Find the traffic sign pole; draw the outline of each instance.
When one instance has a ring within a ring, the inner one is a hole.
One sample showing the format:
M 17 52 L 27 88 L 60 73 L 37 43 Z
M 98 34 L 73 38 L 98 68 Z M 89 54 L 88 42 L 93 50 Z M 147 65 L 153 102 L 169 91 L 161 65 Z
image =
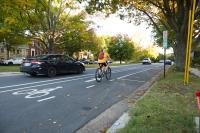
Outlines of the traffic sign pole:
M 166 71 L 165 73 L 166 66 L 165 68 L 166 56 L 167 42 L 168 32 L 167 31 L 163 31 L 163 41 L 164 55 L 164 77 L 165 79 L 165 75 Z

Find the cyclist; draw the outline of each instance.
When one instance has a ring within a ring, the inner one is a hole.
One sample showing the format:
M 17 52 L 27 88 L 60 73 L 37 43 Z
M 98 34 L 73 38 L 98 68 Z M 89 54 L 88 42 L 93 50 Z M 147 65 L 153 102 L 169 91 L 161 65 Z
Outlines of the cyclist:
M 98 62 L 99 66 L 101 69 L 101 71 L 103 67 L 103 71 L 104 73 L 107 69 L 108 65 L 108 59 L 111 60 L 110 56 L 109 55 L 106 51 L 105 49 L 101 49 L 103 50 L 99 53 Z

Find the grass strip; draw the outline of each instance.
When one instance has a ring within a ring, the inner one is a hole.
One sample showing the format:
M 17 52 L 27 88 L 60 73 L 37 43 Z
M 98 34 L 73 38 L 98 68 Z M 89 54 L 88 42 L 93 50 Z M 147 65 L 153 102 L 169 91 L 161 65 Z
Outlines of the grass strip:
M 14 65 L 10 66 L 0 66 L 0 72 L 19 72 L 20 68 L 19 67 L 21 66 L 17 65 Z
M 184 73 L 178 72 L 172 69 L 167 74 L 165 79 L 162 78 L 154 84 L 141 100 L 137 101 L 134 107 L 130 111 L 131 118 L 126 127 L 118 131 L 118 133 L 196 133 L 194 117 L 198 116 L 197 106 L 195 92 L 200 90 L 200 78 L 196 77 L 192 75 L 190 77 L 190 81 L 188 86 L 183 86 L 183 81 Z

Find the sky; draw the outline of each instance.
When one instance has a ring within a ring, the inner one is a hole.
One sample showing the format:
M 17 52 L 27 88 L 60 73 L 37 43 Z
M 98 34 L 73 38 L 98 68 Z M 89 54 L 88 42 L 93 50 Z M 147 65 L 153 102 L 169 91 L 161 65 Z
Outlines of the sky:
M 133 41 L 139 44 L 141 44 L 142 47 L 147 47 L 148 45 L 153 43 L 151 30 L 153 29 L 147 25 L 143 23 L 142 25 L 137 26 L 132 23 L 126 23 L 125 21 L 121 20 L 116 15 L 112 15 L 107 18 L 106 18 L 102 16 L 96 17 L 92 19 L 95 23 L 93 26 L 96 31 L 97 35 L 109 35 L 113 36 L 118 34 L 122 34 L 127 35 L 131 38 L 133 39 Z
M 150 46 L 154 44 L 152 29 L 153 28 L 149 26 L 145 23 L 141 23 L 143 24 L 137 26 L 132 23 L 128 23 L 124 21 L 119 19 L 120 18 L 115 15 L 110 15 L 109 17 L 105 17 L 102 15 L 97 15 L 94 17 L 93 15 L 90 19 L 89 17 L 89 21 L 91 19 L 94 23 L 92 27 L 95 29 L 96 33 L 98 36 L 105 35 L 116 36 L 114 35 L 121 34 L 128 35 L 132 40 L 144 48 L 148 48 Z M 156 49 L 158 53 L 163 53 L 164 49 L 160 47 L 156 47 L 158 48 Z M 167 53 L 172 53 L 172 49 L 169 49 L 168 48 Z

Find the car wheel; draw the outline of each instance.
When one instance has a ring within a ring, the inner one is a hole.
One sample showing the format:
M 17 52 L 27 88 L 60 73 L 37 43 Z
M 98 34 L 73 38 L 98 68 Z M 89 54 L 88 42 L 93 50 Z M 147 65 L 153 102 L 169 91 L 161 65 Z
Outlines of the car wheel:
M 48 70 L 48 72 L 47 76 L 50 77 L 54 77 L 56 74 L 56 69 L 54 67 L 50 67 Z
M 13 65 L 13 62 L 8 62 L 8 65 Z
M 83 67 L 80 67 L 78 71 L 79 74 L 82 74 L 83 72 Z
M 33 77 L 37 76 L 37 74 L 35 73 L 31 73 L 29 74 Z

